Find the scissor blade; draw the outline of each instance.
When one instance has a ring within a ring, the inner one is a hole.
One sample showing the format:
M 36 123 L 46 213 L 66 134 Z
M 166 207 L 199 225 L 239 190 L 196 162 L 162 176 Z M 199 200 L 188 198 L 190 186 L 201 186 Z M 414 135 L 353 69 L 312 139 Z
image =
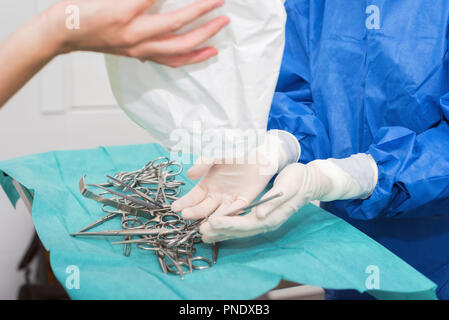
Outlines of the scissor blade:
M 149 204 L 144 201 L 140 200 L 128 195 L 109 189 L 100 185 L 94 184 L 89 184 L 89 186 L 97 187 L 101 189 L 110 193 L 126 199 L 130 201 L 143 206 L 151 210 L 158 209 L 160 209 L 159 208 Z
M 83 176 L 80 181 L 79 184 L 80 191 L 83 196 L 87 198 L 117 209 L 133 214 L 150 219 L 153 215 L 151 212 L 152 210 L 143 209 L 132 207 L 114 200 L 107 198 L 103 197 L 92 192 L 86 188 L 85 180 L 85 176 Z M 163 210 L 161 209 L 155 208 L 154 210 Z
M 160 208 L 162 208 L 162 206 L 158 203 L 156 202 L 147 195 L 132 187 L 123 182 L 112 177 L 108 175 L 106 177 L 126 188 L 132 192 L 136 193 L 136 194 L 145 199 L 156 206 Z
M 83 228 L 76 233 L 81 233 L 93 228 L 101 224 L 114 218 L 119 215 L 121 215 L 118 213 L 111 213 L 113 214 L 109 214 L 101 218 L 89 225 Z

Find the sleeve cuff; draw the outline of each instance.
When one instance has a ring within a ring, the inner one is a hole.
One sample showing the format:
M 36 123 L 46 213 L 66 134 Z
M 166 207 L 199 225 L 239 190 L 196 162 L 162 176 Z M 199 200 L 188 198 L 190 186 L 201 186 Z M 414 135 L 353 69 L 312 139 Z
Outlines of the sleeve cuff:
M 294 135 L 287 131 L 274 129 L 267 132 L 269 136 L 274 136 L 278 138 L 280 142 L 282 153 L 282 161 L 280 161 L 280 171 L 286 166 L 290 164 L 298 162 L 301 154 L 301 147 L 299 142 Z
M 358 198 L 362 199 L 366 199 L 371 196 L 374 190 L 377 183 L 378 175 L 378 170 L 377 165 L 371 155 L 360 153 L 345 159 L 330 159 L 331 161 L 355 180 L 360 187 L 361 193 Z

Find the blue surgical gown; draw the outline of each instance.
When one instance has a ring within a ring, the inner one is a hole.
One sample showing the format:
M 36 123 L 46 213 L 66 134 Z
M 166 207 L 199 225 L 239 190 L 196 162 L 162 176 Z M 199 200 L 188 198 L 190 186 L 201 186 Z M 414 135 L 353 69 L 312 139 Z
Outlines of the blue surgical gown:
M 293 133 L 302 146 L 301 162 L 306 163 L 315 159 L 344 158 L 357 153 L 368 153 L 376 160 L 379 169 L 378 184 L 369 199 L 340 201 L 324 204 L 324 208 L 347 221 L 380 243 L 438 284 L 438 298 L 449 299 L 449 104 L 448 33 L 449 1 L 443 0 L 367 0 L 287 0 L 285 4 L 288 15 L 285 53 L 268 125 L 269 129 L 281 129 Z

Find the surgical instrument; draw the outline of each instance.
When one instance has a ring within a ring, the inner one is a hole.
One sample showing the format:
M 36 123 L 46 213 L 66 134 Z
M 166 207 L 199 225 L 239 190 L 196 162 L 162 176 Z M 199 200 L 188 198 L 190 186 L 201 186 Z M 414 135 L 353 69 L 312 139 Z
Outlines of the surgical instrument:
M 112 175 L 106 175 L 110 182 L 102 184 L 86 184 L 89 186 L 101 189 L 102 193 L 96 194 L 86 188 L 85 175 L 81 179 L 79 184 L 82 195 L 102 204 L 101 210 L 107 214 L 72 235 L 76 237 L 87 236 L 125 237 L 123 241 L 116 241 L 111 243 L 123 245 L 123 254 L 127 256 L 131 255 L 131 246 L 135 245 L 141 250 L 155 252 L 163 273 L 172 273 L 180 275 L 182 279 L 186 273 L 211 267 L 212 263 L 208 258 L 193 255 L 197 252 L 194 246 L 202 241 L 199 232 L 200 221 L 193 222 L 182 219 L 178 213 L 172 212 L 169 201 L 176 200 L 183 182 L 175 179 L 182 171 L 182 165 L 163 156 L 148 163 L 141 169 L 129 172 L 123 172 Z M 118 230 L 94 231 L 86 232 L 89 230 L 115 218 L 120 218 L 122 229 Z M 198 266 L 193 263 L 202 261 L 204 265 Z M 108 207 L 116 209 L 111 211 Z
M 146 200 L 160 208 L 162 208 L 162 206 L 158 203 L 156 202 L 150 197 L 144 193 L 143 193 L 121 181 L 118 180 L 108 175 L 106 177 L 119 184 L 125 188 L 130 190 L 130 191 L 135 193 Z
M 242 214 L 251 209 L 258 206 L 270 201 L 278 198 L 284 195 L 283 194 L 282 192 L 281 192 L 269 197 L 267 197 L 267 198 L 253 203 L 249 205 L 235 210 L 228 213 L 224 214 L 224 216 L 236 216 Z
M 87 189 L 85 182 L 85 176 L 83 176 L 80 181 L 79 184 L 80 193 L 85 197 L 90 199 L 101 203 L 114 208 L 134 214 L 149 214 L 148 210 L 143 210 L 139 208 L 128 205 L 124 203 L 118 202 L 111 198 L 106 198 L 96 194 L 91 191 Z
M 139 229 L 117 230 L 113 230 L 93 232 L 81 232 L 70 234 L 73 236 L 144 236 L 153 235 L 166 234 L 170 234 L 174 233 L 177 229 L 171 229 L 161 228 L 159 229 Z
M 88 186 L 98 187 L 99 188 L 108 192 L 112 194 L 123 198 L 127 200 L 135 203 L 142 206 L 148 208 L 146 209 L 152 210 L 157 208 L 161 208 L 161 206 L 159 204 L 156 208 L 156 206 L 152 204 L 151 205 L 143 201 L 131 196 L 112 190 L 105 187 L 101 185 L 93 184 L 88 184 Z
M 269 197 L 267 197 L 267 198 L 253 203 L 249 205 L 224 214 L 223 216 L 236 216 L 244 213 L 253 208 L 283 196 L 283 192 L 281 192 Z M 219 244 L 215 241 L 212 245 L 214 247 L 212 248 L 213 254 L 213 263 L 215 264 L 217 261 L 219 249 Z M 201 223 L 207 220 L 208 218 L 204 220 Z

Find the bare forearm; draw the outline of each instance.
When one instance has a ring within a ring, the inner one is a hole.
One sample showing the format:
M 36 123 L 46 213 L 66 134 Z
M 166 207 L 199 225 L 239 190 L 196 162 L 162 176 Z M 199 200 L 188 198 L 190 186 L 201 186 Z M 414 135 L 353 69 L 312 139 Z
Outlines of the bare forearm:
M 58 47 L 57 42 L 53 34 L 49 34 L 47 29 L 45 16 L 41 15 L 28 22 L 4 41 L 0 45 L 0 62 L 2 66 L 2 70 L 0 73 L 0 108 L 41 69 L 54 57 L 58 54 Z
M 0 44 L 0 63 L 2 67 L 0 74 L 0 108 L 41 69 L 52 59 L 59 54 L 82 50 L 108 53 L 137 58 L 143 61 L 147 60 L 174 67 L 202 62 L 218 54 L 217 49 L 212 47 L 200 47 L 230 22 L 226 16 L 218 17 L 203 25 L 186 33 L 177 35 L 175 32 L 224 4 L 225 0 L 200 0 L 177 11 L 152 15 L 146 11 L 157 1 L 139 0 L 128 1 L 120 0 L 68 0 L 58 2 L 42 14 L 26 24 Z M 66 28 L 66 10 L 69 5 L 78 8 L 82 26 L 73 30 Z

